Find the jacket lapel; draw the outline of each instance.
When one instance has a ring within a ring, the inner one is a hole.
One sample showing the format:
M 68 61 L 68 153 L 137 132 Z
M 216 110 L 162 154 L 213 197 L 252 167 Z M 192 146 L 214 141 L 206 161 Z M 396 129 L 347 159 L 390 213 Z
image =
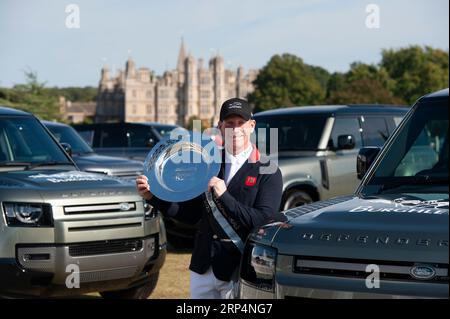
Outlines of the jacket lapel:
M 242 186 L 242 180 L 245 175 L 251 170 L 252 166 L 247 160 L 236 173 L 232 178 L 228 186 L 228 190 L 235 190 L 233 189 L 239 190 Z

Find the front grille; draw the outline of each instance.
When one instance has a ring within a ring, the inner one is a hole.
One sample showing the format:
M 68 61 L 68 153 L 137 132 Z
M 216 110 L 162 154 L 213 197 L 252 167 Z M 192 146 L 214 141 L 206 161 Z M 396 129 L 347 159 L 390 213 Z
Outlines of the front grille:
M 69 245 L 69 252 L 70 256 L 75 257 L 83 256 L 100 255 L 119 253 L 123 253 L 139 251 L 143 248 L 143 239 L 127 239 L 125 240 L 111 240 Z
M 133 202 L 124 202 L 120 203 L 97 204 L 87 205 L 82 205 L 64 206 L 64 214 L 69 215 L 79 214 L 102 213 L 116 213 L 120 212 L 124 213 L 127 212 L 136 211 L 136 204 Z
M 133 277 L 137 271 L 138 266 L 130 266 L 132 267 L 127 267 L 116 269 L 98 271 L 88 272 L 80 272 L 80 282 L 83 283 L 95 282 L 121 279 Z
M 437 264 L 423 263 L 386 261 L 374 260 L 364 260 L 345 258 L 313 257 L 311 256 L 297 256 L 294 260 L 293 272 L 297 273 L 313 275 L 356 278 L 366 279 L 373 271 L 366 271 L 368 265 L 377 265 L 379 270 L 380 280 L 389 280 L 443 283 L 448 284 L 448 264 Z M 413 267 L 422 265 L 430 266 L 435 269 L 436 275 L 432 278 L 427 280 L 414 278 L 411 273 Z

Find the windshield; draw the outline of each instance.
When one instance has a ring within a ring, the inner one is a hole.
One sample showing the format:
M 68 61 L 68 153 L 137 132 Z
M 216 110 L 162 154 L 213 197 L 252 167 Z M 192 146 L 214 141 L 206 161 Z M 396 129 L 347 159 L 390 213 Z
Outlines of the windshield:
M 269 136 L 270 132 L 270 128 L 278 129 L 278 152 L 289 151 L 300 151 L 317 150 L 321 139 L 323 130 L 327 117 L 325 116 L 313 116 L 309 115 L 305 116 L 293 115 L 288 116 L 264 116 L 256 117 L 256 134 L 262 133 L 259 129 L 266 128 L 265 135 L 257 137 L 258 144 L 259 142 L 265 143 L 270 140 Z M 270 149 L 270 145 L 266 145 L 267 149 Z
M 374 174 L 365 187 L 364 193 L 372 193 L 376 188 L 376 193 L 390 193 L 405 189 L 420 193 L 443 192 L 448 193 L 448 177 L 449 173 L 448 160 L 449 145 L 448 140 L 448 102 L 421 103 L 407 121 L 381 161 Z
M 0 117 L 0 166 L 31 165 L 45 163 L 63 163 L 73 165 L 54 141 L 43 128 L 37 119 L 33 117 Z
M 50 125 L 52 124 L 46 126 L 52 133 L 55 137 L 60 143 L 67 143 L 71 146 L 73 154 L 78 154 L 93 153 L 93 150 L 89 146 L 83 139 L 73 128 L 69 126 L 59 125 Z

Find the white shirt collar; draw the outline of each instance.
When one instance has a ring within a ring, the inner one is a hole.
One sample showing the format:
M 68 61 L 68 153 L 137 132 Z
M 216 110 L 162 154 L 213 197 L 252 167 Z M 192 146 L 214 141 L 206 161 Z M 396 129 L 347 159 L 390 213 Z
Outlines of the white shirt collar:
M 253 150 L 253 146 L 250 144 L 245 150 L 238 154 L 237 155 L 233 155 L 230 153 L 225 149 L 225 162 L 228 163 L 232 163 L 243 164 L 250 156 Z

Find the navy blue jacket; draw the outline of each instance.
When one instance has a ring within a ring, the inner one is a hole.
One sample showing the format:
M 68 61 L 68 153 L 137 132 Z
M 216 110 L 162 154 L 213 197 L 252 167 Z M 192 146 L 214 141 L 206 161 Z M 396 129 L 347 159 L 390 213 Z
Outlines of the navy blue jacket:
M 216 199 L 217 204 L 224 210 L 225 216 L 241 238 L 245 240 L 250 232 L 255 228 L 276 220 L 279 211 L 282 193 L 282 176 L 278 166 L 274 174 L 261 174 L 260 168 L 267 165 L 260 162 L 247 161 L 240 168 L 227 186 L 227 190 L 220 198 Z M 200 274 L 205 273 L 211 265 L 213 272 L 217 279 L 225 281 L 232 279 L 233 273 L 239 265 L 241 254 L 231 242 L 227 242 L 223 232 L 206 208 L 205 196 L 203 194 L 189 201 L 178 203 L 173 203 L 162 201 L 154 196 L 149 203 L 164 214 L 186 223 L 194 224 L 198 223 L 199 227 L 196 237 L 189 269 Z M 224 173 L 224 166 L 223 164 L 218 177 L 223 179 Z

